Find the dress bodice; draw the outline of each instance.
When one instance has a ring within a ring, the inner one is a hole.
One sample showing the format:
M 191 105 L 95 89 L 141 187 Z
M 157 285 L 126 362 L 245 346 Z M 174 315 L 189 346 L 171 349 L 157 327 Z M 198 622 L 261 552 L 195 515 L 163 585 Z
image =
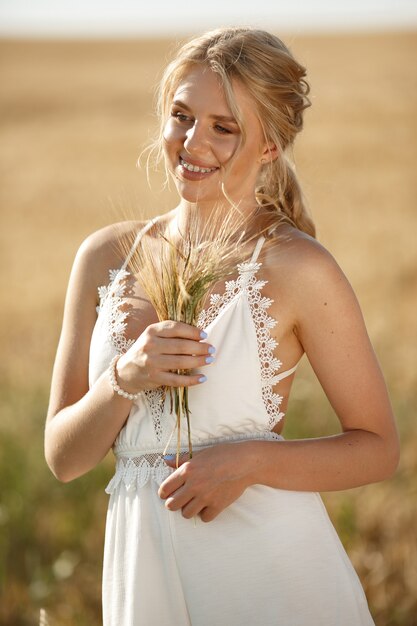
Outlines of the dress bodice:
M 273 386 L 281 379 L 293 373 L 296 367 L 281 373 L 282 362 L 273 354 L 277 344 L 270 331 L 278 322 L 267 314 L 273 301 L 261 294 L 266 282 L 257 277 L 261 264 L 257 260 L 264 241 L 262 236 L 258 241 L 250 261 L 237 265 L 238 275 L 236 280 L 226 281 L 224 294 L 213 294 L 210 299 L 210 306 L 200 314 L 197 325 L 208 333 L 207 341 L 216 347 L 215 364 L 203 370 L 207 377 L 206 383 L 188 388 L 193 447 L 203 446 L 213 442 L 251 437 L 270 437 L 272 428 L 285 416 L 279 409 L 284 398 L 273 391 Z M 175 428 L 176 418 L 172 411 L 169 395 L 165 396 L 162 388 L 145 391 L 133 405 L 128 418 L 114 444 L 114 453 L 120 457 L 136 457 L 159 454 L 165 449 Z M 125 290 L 124 280 L 128 274 L 125 263 L 121 270 L 110 270 L 110 285 L 99 288 L 100 301 L 97 320 L 92 337 L 90 351 L 90 386 L 105 371 L 114 355 L 127 351 L 134 341 L 125 338 L 128 312 L 122 309 Z M 187 449 L 187 428 L 184 422 L 181 431 L 181 440 Z

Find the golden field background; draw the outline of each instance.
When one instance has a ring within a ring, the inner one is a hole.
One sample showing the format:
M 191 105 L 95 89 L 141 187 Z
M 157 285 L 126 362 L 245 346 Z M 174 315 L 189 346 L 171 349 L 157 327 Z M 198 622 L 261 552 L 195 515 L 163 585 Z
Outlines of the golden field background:
M 0 241 L 2 281 L 0 387 L 0 623 L 9 626 L 37 624 L 41 606 L 47 610 L 51 626 L 98 626 L 100 622 L 100 584 L 103 534 L 107 498 L 103 489 L 113 469 L 110 458 L 86 477 L 62 486 L 51 475 L 43 459 L 43 428 L 52 364 L 59 333 L 68 273 L 78 246 L 89 232 L 136 210 L 154 215 L 174 206 L 175 194 L 160 191 L 160 175 L 154 175 L 152 190 L 148 188 L 145 174 L 134 165 L 153 128 L 152 93 L 160 72 L 173 49 L 173 41 L 4 41 L 0 42 L 0 151 L 1 183 Z M 417 478 L 417 426 L 415 416 L 417 372 L 417 214 L 416 210 L 417 116 L 417 32 L 331 36 L 282 36 L 309 70 L 313 102 L 295 152 L 298 173 L 305 189 L 321 242 L 335 255 L 359 297 L 370 334 L 388 382 L 402 440 L 402 459 L 396 476 L 389 481 L 323 497 L 333 521 L 362 580 L 377 626 L 412 626 L 417 624 Z M 295 382 L 284 434 L 288 437 L 317 436 L 338 431 L 338 423 L 309 368 L 304 362 Z

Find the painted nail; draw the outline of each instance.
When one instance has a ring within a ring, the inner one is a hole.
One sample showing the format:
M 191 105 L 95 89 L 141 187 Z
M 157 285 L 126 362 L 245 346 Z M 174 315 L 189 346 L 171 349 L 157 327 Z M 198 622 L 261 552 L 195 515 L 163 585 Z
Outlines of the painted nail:
M 174 460 L 174 459 L 176 455 L 174 454 L 167 454 L 163 456 L 164 460 Z
M 206 382 L 207 378 L 205 375 L 201 376 L 199 379 L 199 383 L 203 383 Z
M 202 339 L 206 339 L 208 336 L 206 332 L 204 331 L 200 331 L 200 338 Z
M 213 356 L 208 356 L 210 357 L 206 357 L 205 360 L 206 363 L 209 364 L 213 362 L 215 360 Z
M 208 349 L 209 354 L 214 354 L 216 350 L 217 349 L 213 346 L 209 346 Z

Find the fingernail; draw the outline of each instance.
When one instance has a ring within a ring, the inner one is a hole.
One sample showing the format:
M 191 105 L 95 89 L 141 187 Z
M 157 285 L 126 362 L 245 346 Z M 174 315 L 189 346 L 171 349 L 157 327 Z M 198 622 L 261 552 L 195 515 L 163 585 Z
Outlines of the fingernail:
M 205 360 L 206 363 L 209 364 L 213 362 L 215 360 L 213 356 L 208 356 L 210 357 L 206 357 Z
M 174 460 L 175 456 L 175 454 L 167 454 L 163 456 L 164 460 Z
M 216 350 L 217 349 L 213 346 L 209 346 L 208 350 L 209 354 L 214 354 Z
M 199 378 L 199 383 L 204 383 L 207 379 L 208 378 L 204 375 Z
M 201 331 L 200 334 L 200 338 L 202 339 L 206 339 L 208 336 L 206 332 L 205 331 Z

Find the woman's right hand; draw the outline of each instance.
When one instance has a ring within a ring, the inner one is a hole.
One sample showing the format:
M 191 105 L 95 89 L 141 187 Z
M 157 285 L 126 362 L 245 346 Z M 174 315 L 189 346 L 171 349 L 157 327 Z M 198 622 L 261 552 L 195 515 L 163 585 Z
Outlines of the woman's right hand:
M 213 363 L 215 348 L 209 344 L 201 342 L 207 337 L 205 332 L 186 323 L 167 320 L 149 325 L 126 353 L 119 358 L 116 365 L 116 376 L 119 386 L 124 390 L 130 393 L 136 393 L 143 390 L 155 388 L 160 386 L 185 387 L 196 385 L 205 381 L 206 377 L 200 373 L 194 374 L 177 374 L 176 370 L 192 370 Z

